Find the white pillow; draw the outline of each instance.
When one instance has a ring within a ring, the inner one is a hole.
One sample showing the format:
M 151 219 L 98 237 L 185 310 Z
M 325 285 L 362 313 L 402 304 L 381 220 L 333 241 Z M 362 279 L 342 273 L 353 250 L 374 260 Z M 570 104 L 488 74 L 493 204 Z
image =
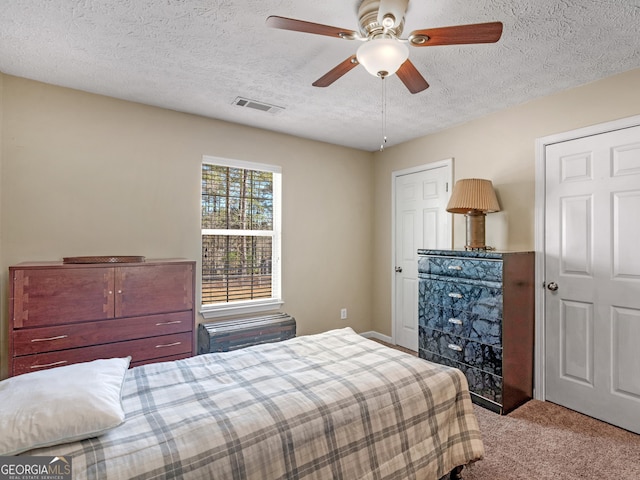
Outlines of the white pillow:
M 0 381 L 0 455 L 13 455 L 36 448 L 95 437 L 123 423 L 125 416 L 121 402 L 121 390 L 131 357 L 98 360 L 29 373 Z

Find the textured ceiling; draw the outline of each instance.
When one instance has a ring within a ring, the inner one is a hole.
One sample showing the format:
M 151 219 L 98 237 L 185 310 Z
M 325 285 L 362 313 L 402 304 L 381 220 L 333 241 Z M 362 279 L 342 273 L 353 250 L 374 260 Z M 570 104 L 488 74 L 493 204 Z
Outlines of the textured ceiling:
M 369 75 L 360 65 L 327 88 L 314 88 L 311 83 L 355 52 L 360 42 L 267 28 L 264 20 L 272 14 L 356 30 L 358 0 L 104 0 L 0 0 L 0 72 L 53 84 L 370 151 L 380 148 L 382 127 L 381 80 Z M 631 69 L 640 67 L 640 0 L 410 0 L 403 36 L 412 30 L 462 24 L 498 21 L 505 23 L 502 38 L 497 44 L 411 48 L 409 57 L 431 86 L 419 94 L 411 95 L 396 76 L 386 79 L 387 97 L 386 124 L 389 147 L 533 99 Z M 276 115 L 231 104 L 239 96 L 285 108 Z

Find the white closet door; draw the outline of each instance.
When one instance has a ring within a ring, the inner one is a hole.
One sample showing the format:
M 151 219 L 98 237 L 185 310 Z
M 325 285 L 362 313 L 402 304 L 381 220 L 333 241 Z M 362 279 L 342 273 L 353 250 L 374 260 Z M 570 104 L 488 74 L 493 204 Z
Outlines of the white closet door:
M 546 146 L 545 267 L 546 300 L 545 305 L 545 381 L 546 399 L 640 434 L 640 299 L 640 127 L 632 127 Z

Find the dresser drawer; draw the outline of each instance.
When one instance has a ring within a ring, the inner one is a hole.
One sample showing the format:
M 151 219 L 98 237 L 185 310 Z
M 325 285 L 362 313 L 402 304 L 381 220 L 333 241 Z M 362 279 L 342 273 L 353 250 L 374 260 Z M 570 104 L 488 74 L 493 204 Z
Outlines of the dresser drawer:
M 158 358 L 141 360 L 137 361 L 132 361 L 130 364 L 130 368 L 153 363 L 165 362 L 184 359 L 188 358 L 192 356 L 192 352 L 185 353 Z
M 477 314 L 481 317 L 487 319 L 502 319 L 502 289 L 467 283 L 452 281 L 428 279 L 419 279 L 419 288 L 420 302 L 461 310 Z
M 420 328 L 419 347 L 426 350 L 436 353 L 443 357 L 478 368 L 484 371 L 498 376 L 502 376 L 502 348 L 485 344 L 462 337 L 452 335 L 436 330 L 429 329 L 421 326 Z
M 192 311 L 165 314 L 126 318 L 39 328 L 15 329 L 13 340 L 13 356 L 19 356 L 101 344 L 190 331 L 192 330 Z
M 25 373 L 74 363 L 85 362 L 103 358 L 110 358 L 132 356 L 132 364 L 140 364 L 147 360 L 192 353 L 192 332 L 174 334 L 108 344 L 28 355 L 14 358 L 13 367 L 13 375 Z
M 419 354 L 420 358 L 433 362 L 457 368 L 463 372 L 467 380 L 470 391 L 484 398 L 501 405 L 503 402 L 503 379 L 499 376 L 494 375 L 473 367 L 439 355 L 428 350 L 420 349 Z
M 418 271 L 421 273 L 449 277 L 471 279 L 495 282 L 502 282 L 502 270 L 503 263 L 499 260 L 475 259 L 459 257 L 426 256 L 419 258 Z
M 437 305 L 429 304 L 419 305 L 419 324 L 427 328 L 439 330 L 446 333 L 467 338 L 476 341 L 489 345 L 502 346 L 502 324 L 499 318 L 495 318 L 487 319 L 482 317 L 477 313 L 469 312 L 463 309 L 444 307 Z

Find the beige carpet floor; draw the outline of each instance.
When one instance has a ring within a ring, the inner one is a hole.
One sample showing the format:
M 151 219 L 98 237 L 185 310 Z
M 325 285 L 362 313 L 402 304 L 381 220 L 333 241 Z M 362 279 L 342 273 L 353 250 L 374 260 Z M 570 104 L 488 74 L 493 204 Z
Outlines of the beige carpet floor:
M 632 480 L 640 479 L 640 436 L 551 403 L 532 400 L 504 417 L 478 406 L 474 406 L 485 445 L 485 459 L 465 468 L 462 475 L 465 480 L 535 480 L 619 479 Z

